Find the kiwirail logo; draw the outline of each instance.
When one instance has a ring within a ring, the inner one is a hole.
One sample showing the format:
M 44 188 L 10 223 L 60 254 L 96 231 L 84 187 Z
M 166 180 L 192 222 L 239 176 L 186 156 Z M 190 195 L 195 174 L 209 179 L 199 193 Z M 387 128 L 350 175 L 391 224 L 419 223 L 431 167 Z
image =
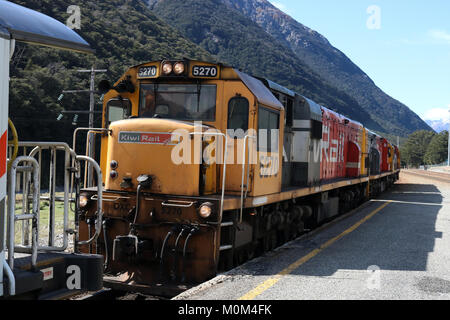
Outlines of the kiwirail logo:
M 174 145 L 171 154 L 172 163 L 177 165 L 186 164 L 195 164 L 214 165 L 212 164 L 241 165 L 245 164 L 254 165 L 259 165 L 261 173 L 265 176 L 270 176 L 277 175 L 279 171 L 280 157 L 279 152 L 280 134 L 278 129 L 262 129 L 258 130 L 250 129 L 246 130 L 240 129 L 228 129 L 225 134 L 219 130 L 209 127 L 203 126 L 201 122 L 194 122 L 194 130 L 180 129 L 171 132 L 170 143 L 167 139 L 167 145 Z M 137 140 L 137 136 L 132 139 Z

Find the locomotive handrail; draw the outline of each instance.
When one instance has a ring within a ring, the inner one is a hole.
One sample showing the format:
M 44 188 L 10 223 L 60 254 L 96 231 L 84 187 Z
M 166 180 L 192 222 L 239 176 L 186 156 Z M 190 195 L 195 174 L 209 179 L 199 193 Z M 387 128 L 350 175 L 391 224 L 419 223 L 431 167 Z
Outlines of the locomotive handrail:
M 89 140 L 91 139 L 90 137 L 90 133 L 98 134 L 99 133 L 107 132 L 111 132 L 111 129 L 99 128 L 79 127 L 74 130 L 73 137 L 73 143 L 72 147 L 74 152 L 76 151 L 76 136 L 79 131 L 88 131 L 88 137 L 86 141 L 87 145 L 86 150 L 86 156 L 90 155 L 89 151 L 90 145 Z M 90 168 L 89 164 L 88 164 L 85 169 L 85 187 L 91 187 L 92 178 L 91 180 Z M 94 148 L 95 150 L 95 145 Z
M 94 235 L 90 239 L 83 241 L 78 241 L 78 245 L 86 245 L 90 244 L 97 239 L 100 234 L 102 227 L 103 212 L 102 209 L 103 188 L 102 183 L 102 175 L 100 167 L 95 160 L 89 157 L 85 156 L 76 156 L 76 160 L 81 160 L 89 162 L 93 166 L 96 171 L 98 180 L 97 191 L 98 198 L 97 203 L 97 216 Z
M 248 151 L 247 147 L 249 139 L 257 139 L 256 136 L 247 135 L 244 137 L 243 148 L 243 155 L 242 168 L 241 173 L 242 171 L 241 184 L 241 197 L 240 210 L 240 214 L 239 223 L 242 223 L 243 213 L 244 190 L 244 174 L 246 158 L 246 151 Z M 248 187 L 249 182 L 250 162 L 247 167 L 247 181 L 246 188 L 245 197 L 247 197 Z
M 74 130 L 73 137 L 73 141 L 72 148 L 74 151 L 75 153 L 76 149 L 76 136 L 79 131 L 88 131 L 88 134 L 91 130 L 93 134 L 94 133 L 110 132 L 111 131 L 110 129 L 100 128 L 93 128 L 83 127 L 79 127 Z
M 196 203 L 195 201 L 191 202 L 187 201 L 179 201 L 173 200 L 169 200 L 161 203 L 162 206 L 177 207 L 187 208 L 192 207 L 192 205 Z M 172 201 L 174 203 L 169 203 Z
M 222 221 L 224 202 L 225 185 L 226 173 L 226 162 L 228 154 L 227 149 L 228 151 L 228 138 L 226 134 L 219 132 L 192 132 L 189 134 L 194 135 L 204 135 L 217 136 L 221 136 L 225 138 L 223 161 L 223 168 L 222 183 L 221 202 L 219 216 L 219 223 Z
M 114 202 L 120 199 L 130 199 L 130 197 L 122 197 L 116 196 L 114 197 L 103 197 L 103 201 L 110 202 Z M 99 199 L 96 195 L 92 195 L 90 199 L 95 201 Z

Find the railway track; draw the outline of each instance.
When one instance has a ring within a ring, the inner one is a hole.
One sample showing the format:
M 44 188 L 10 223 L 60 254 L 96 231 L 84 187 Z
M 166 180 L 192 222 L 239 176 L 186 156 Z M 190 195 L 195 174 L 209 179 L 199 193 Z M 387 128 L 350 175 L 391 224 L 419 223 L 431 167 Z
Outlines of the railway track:
M 132 292 L 128 292 L 110 289 L 111 288 L 105 288 L 99 291 L 88 293 L 83 295 L 77 296 L 70 300 L 85 300 L 90 301 L 113 300 L 134 301 L 151 300 L 157 301 L 162 300 L 168 300 L 168 298 L 164 297 Z

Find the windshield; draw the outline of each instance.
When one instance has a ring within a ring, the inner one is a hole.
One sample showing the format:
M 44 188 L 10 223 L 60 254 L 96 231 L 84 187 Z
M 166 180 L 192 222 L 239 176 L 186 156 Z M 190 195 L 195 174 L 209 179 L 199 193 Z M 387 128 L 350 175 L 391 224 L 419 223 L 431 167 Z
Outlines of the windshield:
M 181 84 L 142 84 L 140 88 L 140 106 L 139 117 L 166 118 L 181 120 L 192 120 L 215 121 L 216 89 L 216 85 Z

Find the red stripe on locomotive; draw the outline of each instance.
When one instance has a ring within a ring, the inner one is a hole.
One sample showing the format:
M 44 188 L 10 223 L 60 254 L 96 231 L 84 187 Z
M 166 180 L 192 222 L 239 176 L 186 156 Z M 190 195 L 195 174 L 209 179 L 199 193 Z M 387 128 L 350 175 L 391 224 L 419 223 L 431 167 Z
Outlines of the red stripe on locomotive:
M 379 149 L 381 157 L 380 166 L 381 164 L 381 172 L 385 172 L 389 170 L 388 155 L 388 150 L 389 146 L 387 140 L 383 138 L 382 138 L 378 140 Z
M 323 129 L 322 136 L 322 147 L 321 170 L 320 180 L 328 180 L 345 176 L 345 134 L 343 130 L 343 118 L 338 114 L 325 108 L 322 108 L 322 125 Z
M 6 169 L 7 153 L 7 132 L 5 131 L 1 137 L 0 140 L 0 179 L 6 173 Z

